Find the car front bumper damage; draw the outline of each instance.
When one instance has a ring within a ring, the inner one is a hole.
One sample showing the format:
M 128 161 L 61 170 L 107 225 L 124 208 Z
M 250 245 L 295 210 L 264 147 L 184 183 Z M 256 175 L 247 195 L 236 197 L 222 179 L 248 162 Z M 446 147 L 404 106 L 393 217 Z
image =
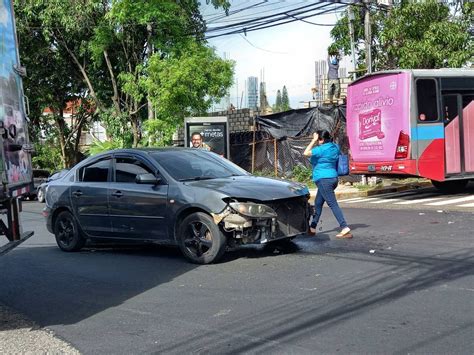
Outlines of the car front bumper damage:
M 298 198 L 279 200 L 268 202 L 258 202 L 258 204 L 267 206 L 273 211 L 272 216 L 268 216 L 262 217 L 245 215 L 228 206 L 222 212 L 212 215 L 216 224 L 221 226 L 224 231 L 229 235 L 233 237 L 234 241 L 240 244 L 262 244 L 281 239 L 291 238 L 306 232 L 308 227 L 308 222 L 310 214 L 310 207 L 307 196 L 303 196 Z

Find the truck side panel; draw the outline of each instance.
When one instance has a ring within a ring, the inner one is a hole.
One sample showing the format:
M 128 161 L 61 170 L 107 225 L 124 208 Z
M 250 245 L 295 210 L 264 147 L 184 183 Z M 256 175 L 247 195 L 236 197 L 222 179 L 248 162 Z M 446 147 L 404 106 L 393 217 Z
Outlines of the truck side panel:
M 22 192 L 27 190 L 32 180 L 31 157 L 23 148 L 28 145 L 28 137 L 26 116 L 24 108 L 22 80 L 20 76 L 15 69 L 20 67 L 14 17 L 13 14 L 13 3 L 9 0 L 0 0 L 0 124 L 2 124 L 4 129 L 4 133 L 0 141 L 3 141 L 0 148 L 2 160 L 0 166 L 3 182 L 7 184 L 9 190 L 13 195 L 17 195 Z

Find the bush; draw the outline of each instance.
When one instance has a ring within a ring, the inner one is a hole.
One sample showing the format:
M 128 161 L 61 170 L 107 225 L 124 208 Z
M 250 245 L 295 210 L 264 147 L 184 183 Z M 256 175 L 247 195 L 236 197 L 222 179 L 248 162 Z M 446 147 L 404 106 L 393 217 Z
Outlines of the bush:
M 64 168 L 62 162 L 61 155 L 61 151 L 59 147 L 53 144 L 53 142 L 48 142 L 44 143 L 34 143 L 34 152 L 32 156 L 32 162 L 33 168 L 40 169 L 45 169 L 51 171 L 56 171 Z
M 312 182 L 312 169 L 304 166 L 302 165 L 297 165 L 293 168 L 292 173 L 292 180 L 296 180 L 295 181 L 304 183 L 309 184 Z

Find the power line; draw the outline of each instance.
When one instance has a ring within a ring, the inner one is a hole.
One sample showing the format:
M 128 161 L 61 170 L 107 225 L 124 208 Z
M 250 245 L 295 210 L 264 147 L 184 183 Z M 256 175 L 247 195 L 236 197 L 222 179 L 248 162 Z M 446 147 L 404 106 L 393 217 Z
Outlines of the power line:
M 312 8 L 308 10 L 303 11 L 296 13 L 299 15 L 306 13 L 317 11 L 320 11 L 316 13 L 312 13 L 308 15 L 298 17 L 293 14 L 292 13 L 290 17 L 286 12 L 281 13 L 278 18 L 274 18 L 263 22 L 256 22 L 253 24 L 250 22 L 240 23 L 241 28 L 231 29 L 233 27 L 237 27 L 237 24 L 230 26 L 225 26 L 219 29 L 221 31 L 227 29 L 231 30 L 220 34 L 215 34 L 207 35 L 205 39 L 209 39 L 228 35 L 242 33 L 246 34 L 248 32 L 274 27 L 293 22 L 303 20 L 307 18 L 313 17 L 325 14 L 334 10 L 338 10 L 346 7 L 349 4 L 343 3 L 323 3 L 320 1 L 317 8 Z M 330 9 L 324 9 L 331 4 L 335 4 L 335 7 Z M 246 25 L 248 26 L 242 26 L 242 24 Z
M 286 52 L 280 52 L 268 50 L 258 47 L 253 44 L 245 37 L 241 34 L 239 35 L 249 44 L 253 47 L 260 50 L 271 53 L 278 54 L 289 54 Z
M 302 19 L 300 19 L 296 17 L 289 14 L 288 16 L 300 21 L 306 23 L 318 26 L 335 26 L 335 24 L 326 24 L 316 23 Z
M 306 1 L 302 1 L 291 5 L 287 5 L 276 7 L 275 6 L 271 9 L 267 9 L 262 11 L 254 11 L 253 10 L 251 14 L 247 14 L 240 16 L 236 16 L 232 17 L 232 15 L 227 16 L 223 15 L 222 14 L 221 18 L 226 18 L 226 20 L 219 21 L 218 23 L 233 23 L 237 21 L 241 21 L 254 19 L 258 19 L 260 17 L 256 15 L 269 14 L 276 11 L 284 9 L 293 8 L 297 5 L 298 5 L 302 4 L 307 2 Z M 270 3 L 267 3 L 268 5 L 263 6 L 259 6 L 259 8 L 267 7 L 274 4 Z M 207 23 L 211 23 L 212 22 L 206 21 Z
M 249 26 L 256 23 L 263 21 L 278 21 L 283 16 L 288 16 L 285 14 L 289 12 L 300 11 L 293 14 L 298 15 L 304 13 L 317 9 L 321 5 L 322 1 L 320 0 L 315 4 L 302 6 L 294 9 L 290 11 L 286 11 L 266 16 L 260 17 L 256 19 L 249 20 L 227 25 L 208 29 L 206 32 L 215 32 L 227 29 L 234 27 L 239 27 L 247 25 Z

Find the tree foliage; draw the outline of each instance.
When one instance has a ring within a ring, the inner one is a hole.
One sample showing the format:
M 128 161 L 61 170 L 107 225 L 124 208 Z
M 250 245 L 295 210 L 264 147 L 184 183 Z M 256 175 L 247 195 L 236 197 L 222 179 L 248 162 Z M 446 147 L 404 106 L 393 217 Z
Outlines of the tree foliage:
M 375 70 L 381 70 L 401 68 L 419 69 L 424 68 L 461 67 L 473 59 L 474 47 L 472 36 L 468 31 L 473 14 L 473 3 L 466 3 L 461 6 L 461 2 L 456 2 L 451 7 L 438 1 L 430 0 L 420 2 L 402 1 L 389 10 L 373 7 L 369 9 L 371 13 L 372 47 L 372 65 Z M 364 38 L 364 9 L 359 6 L 353 6 L 355 17 L 355 47 L 359 68 L 365 67 Z M 345 15 L 338 22 L 330 33 L 334 41 L 333 45 L 347 55 L 351 55 L 348 19 Z
M 276 99 L 275 103 L 273 107 L 273 112 L 280 112 L 287 111 L 291 109 L 289 101 L 288 91 L 285 85 L 282 90 L 277 90 Z
M 275 103 L 273 107 L 273 112 L 281 112 L 282 110 L 282 98 L 281 91 L 279 90 L 277 90 L 276 99 Z
M 37 96 L 39 106 L 50 107 L 53 87 L 47 88 L 51 84 L 63 96 L 55 101 L 59 116 L 65 104 L 71 97 L 80 96 L 87 102 L 92 103 L 97 117 L 105 124 L 108 136 L 122 146 L 138 146 L 141 142 L 143 126 L 152 130 L 161 129 L 169 137 L 171 131 L 181 124 L 185 115 L 205 112 L 211 103 L 224 95 L 227 88 L 231 86 L 233 73 L 233 62 L 219 59 L 203 38 L 206 25 L 199 11 L 199 1 L 150 0 L 146 1 L 122 0 L 105 1 L 101 0 L 87 0 L 79 2 L 75 0 L 20 0 L 16 2 L 18 22 L 24 24 L 22 56 L 28 63 L 29 72 L 39 73 L 35 79 L 25 83 L 26 87 L 33 89 L 41 79 L 45 85 Z M 229 9 L 230 3 L 226 0 L 210 0 L 216 8 Z M 160 120 L 159 124 L 143 124 L 148 119 Z M 145 140 L 149 145 L 151 136 L 157 134 L 152 132 Z
M 286 86 L 283 86 L 282 92 L 281 103 L 281 110 L 283 111 L 287 111 L 291 109 L 289 99 L 288 92 Z

